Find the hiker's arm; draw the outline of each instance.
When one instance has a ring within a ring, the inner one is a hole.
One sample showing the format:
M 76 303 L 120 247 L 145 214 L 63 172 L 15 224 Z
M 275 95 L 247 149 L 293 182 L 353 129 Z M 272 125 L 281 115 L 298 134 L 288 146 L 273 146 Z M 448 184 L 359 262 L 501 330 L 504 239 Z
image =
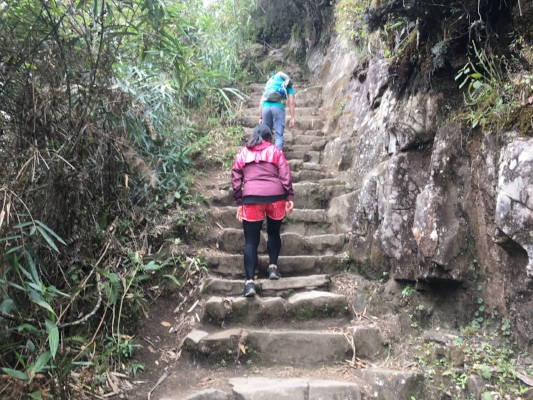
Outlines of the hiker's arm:
M 295 123 L 295 96 L 291 94 L 288 95 L 289 105 L 289 109 L 291 118 L 289 124 L 289 128 L 293 128 Z
M 262 101 L 260 101 L 259 108 L 259 125 L 261 125 L 263 121 L 262 120 Z

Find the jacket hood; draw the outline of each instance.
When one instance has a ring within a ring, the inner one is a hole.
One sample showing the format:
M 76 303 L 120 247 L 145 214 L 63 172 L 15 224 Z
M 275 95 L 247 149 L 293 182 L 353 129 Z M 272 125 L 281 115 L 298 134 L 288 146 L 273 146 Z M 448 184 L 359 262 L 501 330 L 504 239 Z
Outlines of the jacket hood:
M 254 151 L 254 152 L 263 150 L 270 146 L 275 146 L 271 143 L 266 141 L 263 141 L 261 144 L 251 147 L 248 148 L 249 151 Z

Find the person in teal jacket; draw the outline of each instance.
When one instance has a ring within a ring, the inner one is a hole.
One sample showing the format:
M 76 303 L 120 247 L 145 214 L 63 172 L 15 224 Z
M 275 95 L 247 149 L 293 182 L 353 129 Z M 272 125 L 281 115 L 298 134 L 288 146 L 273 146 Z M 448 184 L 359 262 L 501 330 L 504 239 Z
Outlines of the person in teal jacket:
M 275 146 L 283 151 L 285 122 L 286 114 L 284 101 L 278 102 L 273 102 L 261 101 L 259 108 L 260 119 L 259 120 L 259 125 L 264 124 L 275 131 Z M 290 115 L 289 128 L 293 128 L 295 123 L 295 90 L 291 87 L 287 87 L 287 98 Z

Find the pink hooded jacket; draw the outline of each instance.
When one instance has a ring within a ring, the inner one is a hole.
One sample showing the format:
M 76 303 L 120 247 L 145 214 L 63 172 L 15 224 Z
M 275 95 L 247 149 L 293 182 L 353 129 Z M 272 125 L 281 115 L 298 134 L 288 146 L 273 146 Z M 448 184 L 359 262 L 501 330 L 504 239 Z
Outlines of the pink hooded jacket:
M 274 196 L 285 195 L 286 201 L 293 201 L 294 197 L 294 191 L 292 187 L 292 178 L 290 168 L 282 151 L 276 147 L 271 143 L 264 141 L 265 142 L 251 148 L 245 147 L 237 155 L 232 167 L 232 179 L 233 195 L 238 206 L 242 204 L 242 198 L 246 196 Z

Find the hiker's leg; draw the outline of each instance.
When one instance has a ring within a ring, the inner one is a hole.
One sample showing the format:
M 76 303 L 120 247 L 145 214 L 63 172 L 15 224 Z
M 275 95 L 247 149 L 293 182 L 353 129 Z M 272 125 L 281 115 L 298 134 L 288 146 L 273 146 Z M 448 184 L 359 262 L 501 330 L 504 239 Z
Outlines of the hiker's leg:
M 274 106 L 272 111 L 273 117 L 273 126 L 276 133 L 275 140 L 275 146 L 282 150 L 283 149 L 284 141 L 285 115 L 286 116 L 285 110 L 279 107 Z
M 267 216 L 267 232 L 268 236 L 267 247 L 269 255 L 269 266 L 273 267 L 277 267 L 278 258 L 279 256 L 282 244 L 281 242 L 280 231 L 283 220 L 276 220 L 271 218 Z
M 267 204 L 265 208 L 265 212 L 267 217 L 267 232 L 268 236 L 267 247 L 269 254 L 270 261 L 269 262 L 269 266 L 277 267 L 277 262 L 281 247 L 280 231 L 283 219 L 285 215 L 285 208 L 286 200 L 280 200 L 273 203 Z
M 262 109 L 262 116 L 263 124 L 267 125 L 270 129 L 273 129 L 273 119 L 272 108 L 274 107 L 266 107 Z
M 263 222 L 263 220 L 251 222 L 243 220 L 243 229 L 245 238 L 244 257 L 244 263 L 246 275 L 248 281 L 254 281 L 255 270 L 258 262 L 258 256 L 257 251 L 260 240 L 260 234 Z

